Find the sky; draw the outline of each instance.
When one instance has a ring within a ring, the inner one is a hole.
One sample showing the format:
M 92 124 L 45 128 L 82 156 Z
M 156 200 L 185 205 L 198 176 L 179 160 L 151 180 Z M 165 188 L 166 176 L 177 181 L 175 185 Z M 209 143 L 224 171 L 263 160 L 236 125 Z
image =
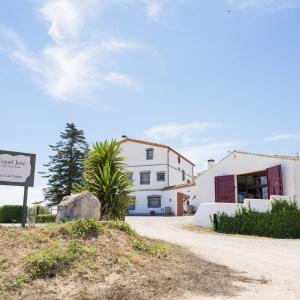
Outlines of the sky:
M 170 145 L 197 164 L 197 170 L 205 170 L 207 159 L 219 160 L 233 150 L 241 150 L 260 153 L 294 155 L 300 150 L 300 0 L 42 0 L 0 0 L 0 74 L 1 130 L 0 149 L 38 154 L 36 171 L 46 171 L 42 164 L 47 163 L 50 153 L 49 144 L 55 144 L 59 139 L 59 132 L 64 130 L 66 122 L 74 122 L 79 129 L 83 129 L 89 144 L 107 139 L 120 139 L 121 135 Z M 0 204 L 21 204 L 23 193 L 22 187 L 0 186 Z M 41 189 L 48 183 L 36 172 L 35 187 L 29 189 L 29 203 L 43 199 Z

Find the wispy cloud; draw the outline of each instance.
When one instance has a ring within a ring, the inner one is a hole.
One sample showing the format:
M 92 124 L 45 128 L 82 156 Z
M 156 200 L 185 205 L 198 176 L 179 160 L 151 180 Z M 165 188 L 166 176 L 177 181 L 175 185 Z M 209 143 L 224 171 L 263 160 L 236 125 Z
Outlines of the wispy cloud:
M 219 123 L 209 122 L 203 122 L 205 123 L 197 122 L 192 123 L 185 123 L 187 124 L 173 123 L 163 124 L 154 126 L 145 131 L 144 134 L 147 137 L 157 141 L 173 139 L 180 137 L 182 141 L 191 142 L 193 141 L 193 138 L 191 137 L 200 132 L 213 128 L 219 127 L 220 125 Z
M 257 9 L 266 9 L 277 10 L 288 9 L 298 7 L 300 6 L 300 0 L 227 0 L 228 4 L 231 8 L 233 8 L 241 10 L 252 8 Z
M 162 8 L 162 3 L 155 0 L 147 0 L 145 1 L 146 7 L 146 13 L 148 17 L 152 19 L 157 20 L 160 14 L 161 14 Z
M 298 139 L 300 138 L 300 134 L 279 134 L 271 136 L 265 138 L 264 141 L 267 142 L 268 142 L 285 141 L 294 139 Z
M 91 92 L 98 91 L 112 84 L 135 90 L 138 90 L 138 83 L 130 75 L 123 72 L 109 65 L 108 61 L 117 61 L 116 54 L 126 51 L 144 51 L 145 47 L 134 41 L 116 37 L 106 33 L 104 29 L 99 28 L 99 20 L 104 12 L 106 7 L 110 5 L 129 4 L 138 3 L 133 0 L 63 0 L 48 0 L 43 2 L 38 11 L 41 18 L 47 25 L 50 42 L 37 53 L 33 53 L 26 45 L 24 41 L 11 29 L 4 27 L 0 27 L 0 44 L 5 45 L 5 50 L 11 58 L 19 62 L 30 71 L 45 93 L 58 100 L 73 101 L 85 101 Z M 160 5 L 155 5 L 156 1 L 142 2 L 142 7 L 146 7 L 148 15 L 154 16 L 159 13 Z
M 144 136 L 148 139 L 170 145 L 175 147 L 178 151 L 197 164 L 197 170 L 205 169 L 207 160 L 212 158 L 218 160 L 225 156 L 229 150 L 232 150 L 237 144 L 231 141 L 223 141 L 217 142 L 211 137 L 211 131 L 222 126 L 219 122 L 194 122 L 192 123 L 172 123 L 157 125 L 150 128 L 144 132 Z

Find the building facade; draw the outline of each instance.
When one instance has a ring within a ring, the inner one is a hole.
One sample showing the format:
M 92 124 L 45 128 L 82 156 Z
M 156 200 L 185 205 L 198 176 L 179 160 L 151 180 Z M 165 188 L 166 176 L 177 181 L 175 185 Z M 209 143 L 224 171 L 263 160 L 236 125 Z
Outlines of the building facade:
M 170 214 L 176 215 L 180 214 L 182 200 L 178 200 L 178 195 L 184 195 L 183 208 L 185 211 L 185 206 L 194 200 L 194 179 L 193 172 L 194 164 L 182 155 L 170 147 L 165 145 L 148 142 L 124 137 L 120 142 L 121 144 L 122 156 L 126 158 L 126 162 L 127 168 L 134 185 L 132 196 L 134 201 L 129 207 L 129 215 Z
M 226 212 L 230 214 L 234 214 L 238 207 L 248 207 L 250 204 L 252 208 L 260 211 L 264 211 L 270 208 L 271 203 L 270 199 L 282 198 L 296 201 L 300 208 L 300 159 L 295 157 L 257 154 L 239 151 L 235 151 L 214 165 L 211 160 L 207 171 L 202 173 L 196 180 L 196 197 L 198 204 L 198 210 L 195 219 L 196 224 L 203 226 L 209 226 L 212 214 L 219 212 Z

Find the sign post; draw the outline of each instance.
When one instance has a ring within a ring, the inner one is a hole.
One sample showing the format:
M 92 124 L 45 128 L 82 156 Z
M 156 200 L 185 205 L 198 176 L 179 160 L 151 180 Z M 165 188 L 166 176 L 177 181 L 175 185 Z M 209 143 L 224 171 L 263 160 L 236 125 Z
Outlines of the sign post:
M 35 169 L 36 155 L 34 154 L 25 153 L 0 150 L 0 185 L 24 186 L 23 208 L 22 213 L 22 227 L 25 227 L 26 222 L 27 218 L 27 205 L 28 187 L 34 187 L 34 175 Z

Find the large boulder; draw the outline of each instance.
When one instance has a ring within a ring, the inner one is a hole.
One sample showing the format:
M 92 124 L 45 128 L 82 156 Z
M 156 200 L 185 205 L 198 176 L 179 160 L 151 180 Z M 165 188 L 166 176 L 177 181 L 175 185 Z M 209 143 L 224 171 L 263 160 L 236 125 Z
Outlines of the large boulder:
M 97 197 L 90 193 L 86 191 L 79 194 L 75 194 L 68 196 L 64 197 L 60 204 L 57 207 L 57 211 L 56 222 L 76 220 L 84 218 L 99 220 L 101 215 L 100 214 L 101 204 Z

